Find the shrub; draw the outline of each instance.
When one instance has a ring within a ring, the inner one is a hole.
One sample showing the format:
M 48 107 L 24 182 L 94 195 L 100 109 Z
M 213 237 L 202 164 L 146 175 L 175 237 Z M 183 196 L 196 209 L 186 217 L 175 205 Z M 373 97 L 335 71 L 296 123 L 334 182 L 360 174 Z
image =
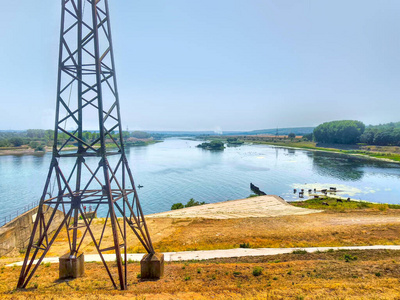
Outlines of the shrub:
M 258 195 L 256 194 L 251 194 L 246 198 L 258 197 Z
M 38 145 L 35 149 L 35 151 L 44 151 L 45 149 L 46 148 L 42 145 Z
M 240 246 L 240 248 L 250 248 L 250 244 L 248 243 L 242 243 L 238 246 Z
M 309 253 L 305 250 L 303 249 L 297 249 L 299 250 L 294 250 L 293 249 L 292 254 L 305 254 Z
M 176 203 L 171 206 L 171 210 L 175 210 L 179 209 L 184 208 L 184 205 L 181 203 Z
M 192 197 L 187 203 L 185 206 L 186 207 L 190 207 L 197 206 L 205 204 L 205 202 L 201 202 L 195 201 Z
M 189 276 L 185 276 L 184 279 L 186 281 L 190 280 L 192 278 Z
M 242 275 L 241 274 L 241 272 L 235 271 L 233 271 L 233 275 L 236 276 Z
M 385 211 L 389 208 L 388 205 L 389 204 L 380 204 L 379 203 L 378 208 L 380 211 Z
M 357 256 L 354 256 L 350 254 L 345 254 L 344 257 L 345 261 L 348 262 L 357 260 Z
M 375 275 L 377 277 L 381 277 L 381 273 L 380 272 L 376 272 Z
M 253 276 L 259 276 L 261 275 L 263 270 L 262 267 L 257 266 L 253 268 L 253 273 L 252 271 Z

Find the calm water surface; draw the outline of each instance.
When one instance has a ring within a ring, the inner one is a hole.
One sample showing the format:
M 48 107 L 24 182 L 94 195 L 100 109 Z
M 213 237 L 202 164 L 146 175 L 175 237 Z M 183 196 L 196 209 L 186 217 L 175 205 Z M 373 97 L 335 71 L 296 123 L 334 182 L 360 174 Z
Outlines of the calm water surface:
M 201 142 L 178 139 L 168 139 L 164 142 L 144 147 L 134 147 L 127 149 L 127 156 L 134 175 L 136 185 L 140 184 L 145 186 L 137 191 L 145 214 L 160 212 L 169 210 L 172 204 L 178 202 L 186 203 L 190 198 L 211 203 L 232 199 L 245 198 L 251 194 L 249 187 L 250 181 L 261 188 L 264 192 L 281 196 L 287 200 L 299 199 L 293 192 L 293 188 L 327 188 L 334 186 L 343 191 L 340 195 L 369 201 L 387 203 L 400 203 L 400 165 L 396 164 L 354 157 L 340 154 L 272 147 L 267 145 L 243 145 L 239 147 L 228 147 L 224 151 L 214 152 L 194 147 Z M 0 156 L 0 217 L 40 198 L 50 163 L 51 153 L 38 156 Z

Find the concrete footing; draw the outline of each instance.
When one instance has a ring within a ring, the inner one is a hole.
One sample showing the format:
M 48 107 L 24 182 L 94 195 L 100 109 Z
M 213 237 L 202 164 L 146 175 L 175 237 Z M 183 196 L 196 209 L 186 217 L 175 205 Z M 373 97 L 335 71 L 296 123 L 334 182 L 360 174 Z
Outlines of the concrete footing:
M 142 258 L 141 263 L 141 278 L 144 279 L 159 279 L 163 276 L 164 270 L 164 254 L 159 253 L 155 253 L 153 254 L 147 254 Z
M 59 258 L 59 277 L 60 279 L 71 278 L 75 278 L 83 276 L 84 272 L 84 257 L 83 253 L 79 253 L 75 256 L 71 256 L 69 252 Z

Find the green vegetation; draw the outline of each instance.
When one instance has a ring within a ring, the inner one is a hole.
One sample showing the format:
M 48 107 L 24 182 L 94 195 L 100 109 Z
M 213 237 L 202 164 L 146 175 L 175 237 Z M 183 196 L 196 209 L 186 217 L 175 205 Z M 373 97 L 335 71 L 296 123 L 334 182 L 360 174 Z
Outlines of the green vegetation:
M 365 125 L 360 121 L 348 120 L 344 120 L 338 121 L 327 122 L 320 125 L 315 128 L 313 132 L 314 138 L 318 142 L 326 143 L 343 144 L 354 144 L 358 142 L 365 129 Z
M 197 147 L 202 148 L 208 150 L 223 150 L 225 147 L 223 142 L 218 140 L 214 140 L 210 142 L 209 143 L 205 142 L 201 144 L 197 145 Z
M 363 145 L 392 146 L 400 146 L 400 122 L 393 122 L 385 124 L 364 126 L 364 124 L 358 121 L 335 121 L 324 123 L 315 128 L 313 134 L 303 136 L 303 139 L 310 141 L 314 140 L 318 142 L 328 143 L 351 144 L 355 144 L 359 142 Z
M 180 209 L 186 207 L 181 203 L 176 203 L 171 206 L 171 210 L 173 210 Z
M 365 131 L 360 138 L 360 142 L 365 143 L 369 145 L 373 145 L 388 146 L 386 145 L 400 146 L 400 122 L 392 123 L 383 124 L 374 126 L 368 126 Z
M 344 202 L 337 202 L 337 199 L 331 198 L 325 198 L 321 199 L 311 199 L 303 201 L 295 202 L 290 203 L 295 206 L 312 209 L 321 209 L 329 211 L 336 211 L 355 210 L 370 209 L 382 211 L 386 211 L 388 209 L 400 209 L 400 205 L 394 204 L 385 204 L 373 203 L 362 201 L 351 201 L 341 200 Z M 327 203 L 328 205 L 321 204 L 323 202 Z
M 344 260 L 347 262 L 349 262 L 357 260 L 357 256 L 354 256 L 350 254 L 345 254 L 344 256 Z
M 230 145 L 241 145 L 245 142 L 239 140 L 237 137 L 230 137 L 232 138 L 227 138 L 227 143 Z
M 248 243 L 242 243 L 238 246 L 241 248 L 250 248 L 250 244 Z
M 318 143 L 307 140 L 305 137 L 292 140 L 286 138 L 276 137 L 268 137 L 248 136 L 242 138 L 247 141 L 258 144 L 265 144 L 277 146 L 299 148 L 312 150 L 316 150 L 346 154 L 355 155 L 365 156 L 374 158 L 385 159 L 400 162 L 400 147 L 394 146 L 389 147 L 373 146 L 367 146 L 358 144 L 353 146 L 354 149 L 347 150 L 336 148 L 334 144 L 330 144 L 329 147 L 325 147 L 317 146 Z
M 0 131 L 0 150 L 12 150 L 17 147 L 25 149 L 33 149 L 36 151 L 45 151 L 46 147 L 52 147 L 54 139 L 54 130 L 30 129 L 25 131 Z M 130 132 L 128 131 L 123 131 L 122 136 L 126 146 L 143 146 L 155 143 L 156 142 L 151 135 L 145 132 L 137 131 Z M 95 147 L 99 147 L 98 141 L 100 134 L 94 131 L 83 131 L 82 138 L 83 142 L 90 144 L 94 144 Z M 65 133 L 60 131 L 58 134 L 58 146 L 62 146 L 66 141 L 65 149 L 75 147 L 78 145 L 77 140 L 72 139 L 67 142 L 70 137 Z M 113 139 L 117 141 L 120 139 L 120 135 L 118 131 L 114 131 L 106 136 L 106 147 L 113 147 Z
M 258 197 L 258 195 L 256 194 L 251 194 L 246 198 Z
M 188 204 L 184 205 L 181 203 L 175 203 L 171 206 L 171 210 L 174 210 L 184 208 L 195 206 L 203 205 L 207 203 L 203 202 L 200 202 L 196 201 L 192 198 L 186 203 Z
M 293 250 L 292 253 L 295 254 L 307 254 L 308 252 L 307 251 L 303 249 L 298 249 L 300 250 Z
M 254 267 L 252 272 L 253 276 L 260 276 L 262 274 L 263 268 L 259 266 L 256 266 Z

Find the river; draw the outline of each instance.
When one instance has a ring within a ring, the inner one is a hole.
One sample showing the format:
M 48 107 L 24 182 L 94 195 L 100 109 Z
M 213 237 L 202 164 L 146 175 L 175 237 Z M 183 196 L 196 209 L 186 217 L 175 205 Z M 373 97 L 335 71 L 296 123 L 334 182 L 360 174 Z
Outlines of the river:
M 134 176 L 136 185 L 140 184 L 144 188 L 138 189 L 139 197 L 145 214 L 160 212 L 169 210 L 172 204 L 178 202 L 186 203 L 190 198 L 209 203 L 248 197 L 251 193 L 249 187 L 250 181 L 268 194 L 278 195 L 289 201 L 298 200 L 298 195 L 293 193 L 293 188 L 328 188 L 333 186 L 343 191 L 337 195 L 376 202 L 400 204 L 400 164 L 386 162 L 334 153 L 276 147 L 265 145 L 244 145 L 237 147 L 228 147 L 223 151 L 212 151 L 195 148 L 199 141 L 172 138 L 160 143 L 142 147 L 132 147 L 127 149 L 127 157 Z M 40 198 L 50 163 L 51 153 L 42 155 L 0 156 L 0 218 L 15 211 L 15 210 Z M 105 212 L 100 211 L 100 216 Z

